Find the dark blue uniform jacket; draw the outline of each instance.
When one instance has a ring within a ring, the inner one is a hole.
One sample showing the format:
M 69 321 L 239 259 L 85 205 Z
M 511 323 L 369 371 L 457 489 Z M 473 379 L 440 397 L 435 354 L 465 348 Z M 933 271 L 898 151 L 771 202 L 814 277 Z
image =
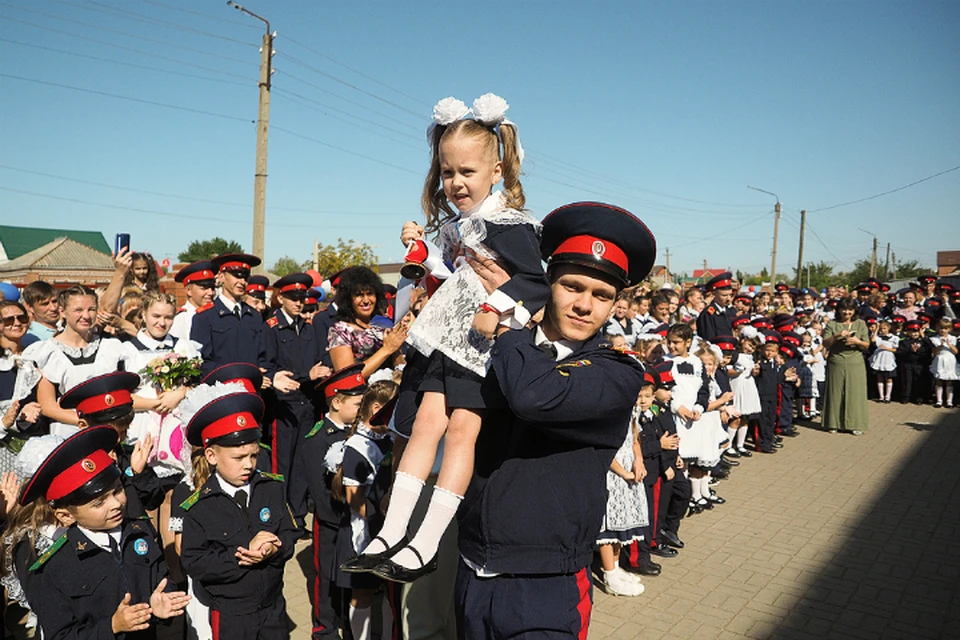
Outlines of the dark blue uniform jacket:
M 262 368 L 265 361 L 262 335 L 263 321 L 260 315 L 248 305 L 241 303 L 241 319 L 232 314 L 218 297 L 211 307 L 198 311 L 192 321 L 190 338 L 202 345 L 200 350 L 203 361 L 202 370 L 204 375 L 225 364 L 245 362 Z

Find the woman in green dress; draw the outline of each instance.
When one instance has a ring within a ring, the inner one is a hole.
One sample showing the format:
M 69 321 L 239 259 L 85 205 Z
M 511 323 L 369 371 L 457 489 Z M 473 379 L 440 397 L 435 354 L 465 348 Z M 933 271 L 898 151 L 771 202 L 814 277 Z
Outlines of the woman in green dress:
M 824 334 L 823 344 L 828 350 L 825 399 L 822 425 L 832 432 L 843 431 L 860 436 L 868 427 L 868 417 L 866 364 L 863 354 L 870 344 L 867 324 L 861 319 L 856 317 L 856 306 L 853 300 L 846 298 L 837 303 L 836 320 L 828 322 Z

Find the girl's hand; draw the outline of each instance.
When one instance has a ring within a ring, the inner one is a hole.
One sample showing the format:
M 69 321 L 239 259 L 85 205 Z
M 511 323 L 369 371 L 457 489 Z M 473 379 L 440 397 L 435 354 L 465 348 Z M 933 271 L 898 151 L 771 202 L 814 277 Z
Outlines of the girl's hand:
M 473 319 L 472 328 L 487 339 L 490 340 L 494 338 L 499 322 L 500 315 L 491 312 L 483 311 L 478 311 Z
M 19 401 L 13 401 L 7 411 L 2 417 L 2 424 L 3 428 L 8 429 L 12 427 L 15 423 L 19 414 L 20 406 Z
M 408 247 L 411 242 L 423 239 L 424 235 L 424 228 L 420 225 L 412 221 L 408 221 L 403 226 L 400 237 L 400 241 L 405 248 Z
M 642 482 L 647 475 L 647 471 L 643 462 L 642 458 L 639 458 L 634 461 L 633 470 L 633 475 L 636 483 Z
M 175 389 L 162 392 L 157 399 L 157 405 L 154 410 L 158 413 L 165 414 L 171 413 L 185 397 L 187 391 L 186 387 L 179 387 Z
M 20 485 L 17 479 L 16 472 L 9 471 L 4 474 L 0 483 L 0 519 L 8 519 L 17 510 Z
M 132 258 L 132 252 L 129 247 L 123 247 L 119 253 L 114 255 L 114 259 L 115 267 L 118 272 L 125 273 L 131 268 L 133 259 Z
M 625 481 L 631 482 L 635 480 L 635 476 L 633 472 L 629 471 L 618 472 L 619 474 Z
M 41 415 L 41 405 L 37 402 L 30 402 L 20 411 L 20 419 L 30 423 L 35 423 Z
M 135 475 L 143 472 L 152 449 L 153 443 L 153 436 L 148 432 L 135 444 L 133 452 L 131 453 L 130 462 L 131 469 Z
M 689 409 L 683 406 L 682 406 L 677 409 L 676 413 L 682 419 L 687 421 L 691 421 L 696 420 L 693 412 Z

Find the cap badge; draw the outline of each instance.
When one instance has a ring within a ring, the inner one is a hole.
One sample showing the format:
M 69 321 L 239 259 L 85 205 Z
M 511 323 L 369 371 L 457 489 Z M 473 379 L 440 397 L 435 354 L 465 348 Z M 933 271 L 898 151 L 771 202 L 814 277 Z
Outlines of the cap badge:
M 96 463 L 92 460 L 87 458 L 82 461 L 81 465 L 84 471 L 91 473 L 95 472 L 97 468 Z
M 241 415 L 240 415 L 236 417 L 236 422 L 239 427 L 245 427 L 247 423 L 247 421 L 245 417 Z
M 593 255 L 597 258 L 601 258 L 605 254 L 606 250 L 605 244 L 602 241 L 598 240 L 593 242 L 592 247 L 592 251 Z
M 104 397 L 104 402 L 109 408 L 109 406 L 113 406 L 115 403 L 115 398 L 110 394 L 106 394 Z

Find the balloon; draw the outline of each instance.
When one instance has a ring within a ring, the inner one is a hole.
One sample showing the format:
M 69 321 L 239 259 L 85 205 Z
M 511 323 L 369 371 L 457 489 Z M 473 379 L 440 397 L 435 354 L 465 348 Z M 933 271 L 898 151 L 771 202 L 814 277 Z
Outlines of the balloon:
M 755 291 L 755 286 L 749 286 L 749 291 L 750 293 L 754 293 Z
M 304 272 L 312 278 L 314 287 L 320 287 L 323 281 L 321 274 L 313 269 L 309 269 Z
M 0 293 L 2 293 L 4 300 L 13 301 L 18 301 L 20 298 L 20 291 L 16 286 L 8 282 L 0 282 Z

